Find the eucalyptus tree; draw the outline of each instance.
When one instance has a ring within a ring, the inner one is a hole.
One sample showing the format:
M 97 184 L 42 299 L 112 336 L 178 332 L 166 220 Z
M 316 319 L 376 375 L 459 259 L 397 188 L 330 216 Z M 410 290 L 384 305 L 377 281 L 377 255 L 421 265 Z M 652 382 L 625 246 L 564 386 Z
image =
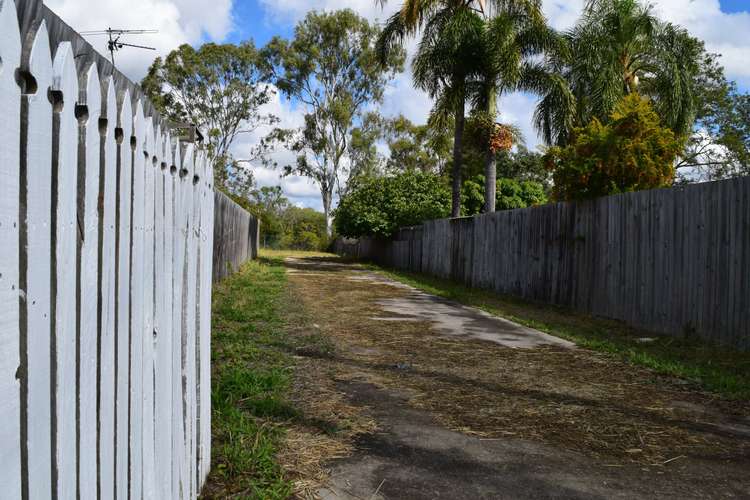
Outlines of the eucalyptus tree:
M 310 178 L 319 185 L 328 230 L 330 231 L 330 217 L 335 189 L 342 183 L 352 131 L 360 125 L 368 107 L 381 101 L 386 83 L 402 70 L 405 56 L 403 50 L 392 50 L 387 57 L 379 60 L 374 49 L 380 31 L 350 9 L 327 13 L 311 12 L 296 25 L 292 41 L 276 37 L 263 49 L 269 78 L 283 94 L 304 107 L 304 125 L 297 129 L 275 130 L 274 139 L 283 141 L 297 155 L 295 164 L 284 166 L 285 174 L 296 174 Z
M 400 9 L 387 20 L 376 46 L 381 60 L 385 61 L 391 51 L 403 47 L 406 38 L 415 36 L 421 31 L 421 41 L 413 62 L 413 69 L 415 86 L 426 91 L 436 102 L 431 115 L 431 123 L 442 127 L 448 118 L 448 111 L 453 115 L 454 127 L 454 137 L 452 171 L 452 217 L 460 216 L 460 201 L 463 146 L 462 140 L 465 122 L 465 108 L 467 97 L 467 81 L 477 70 L 481 55 L 482 14 L 489 6 L 530 5 L 535 4 L 536 0 L 405 0 Z M 382 5 L 388 0 L 377 0 Z
M 696 115 L 696 102 L 693 90 L 693 80 L 698 71 L 703 45 L 685 30 L 656 18 L 651 5 L 635 0 L 589 0 L 577 25 L 565 34 L 567 48 L 548 60 L 549 68 L 560 73 L 568 83 L 576 100 L 574 111 L 559 105 L 559 96 L 549 91 L 536 108 L 535 122 L 547 143 L 566 144 L 573 127 L 586 125 L 595 117 L 605 124 L 616 105 L 627 95 L 635 92 L 650 98 L 663 123 L 679 135 L 684 136 L 691 131 Z
M 192 124 L 207 133 L 208 152 L 215 165 L 216 184 L 240 196 L 246 196 L 253 183 L 252 172 L 239 164 L 266 158 L 270 145 L 263 141 L 249 150 L 246 156 L 240 159 L 233 159 L 229 149 L 240 135 L 254 133 L 260 126 L 276 124 L 278 118 L 262 110 L 274 93 L 263 81 L 262 66 L 258 51 L 251 40 L 240 45 L 207 43 L 197 49 L 185 44 L 169 53 L 165 58 L 156 58 L 142 82 L 142 87 L 160 114 L 172 122 Z

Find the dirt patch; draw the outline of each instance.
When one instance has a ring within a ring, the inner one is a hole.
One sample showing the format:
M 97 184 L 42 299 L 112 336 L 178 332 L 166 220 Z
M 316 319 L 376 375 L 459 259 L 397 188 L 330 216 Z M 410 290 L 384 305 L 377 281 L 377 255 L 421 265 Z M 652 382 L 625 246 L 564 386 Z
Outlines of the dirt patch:
M 366 499 L 407 498 L 411 500 L 442 498 L 466 500 L 508 498 L 517 499 L 559 498 L 584 499 L 619 498 L 701 498 L 706 490 L 705 483 L 710 482 L 710 496 L 724 498 L 743 497 L 746 491 L 743 482 L 744 468 L 739 465 L 728 465 L 719 470 L 710 462 L 694 461 L 675 478 L 670 469 L 662 468 L 649 474 L 635 466 L 610 466 L 592 461 L 584 455 L 527 440 L 512 438 L 486 439 L 447 429 L 434 419 L 430 412 L 414 409 L 408 402 L 409 394 L 360 382 L 347 382 L 338 385 L 356 403 L 367 407 L 382 427 L 377 433 L 359 436 L 353 456 L 336 462 L 331 475 L 331 483 L 319 492 L 324 499 Z
M 601 465 L 635 467 L 655 475 L 668 469 L 672 475 L 688 474 L 699 461 L 712 478 L 739 466 L 750 467 L 750 427 L 748 403 L 727 401 L 696 390 L 692 385 L 585 350 L 550 346 L 518 349 L 468 337 L 454 338 L 440 334 L 428 314 L 413 316 L 405 314 L 401 321 L 382 321 L 395 315 L 384 310 L 383 304 L 408 297 L 413 291 L 354 265 L 332 261 L 296 260 L 286 264 L 296 271 L 288 276 L 305 309 L 333 348 L 324 355 L 312 351 L 304 354 L 315 362 L 307 365 L 315 380 L 337 380 L 341 383 L 367 383 L 383 389 L 402 391 L 410 408 L 428 412 L 438 422 L 452 430 L 483 439 L 517 439 L 548 445 L 563 451 L 579 453 Z

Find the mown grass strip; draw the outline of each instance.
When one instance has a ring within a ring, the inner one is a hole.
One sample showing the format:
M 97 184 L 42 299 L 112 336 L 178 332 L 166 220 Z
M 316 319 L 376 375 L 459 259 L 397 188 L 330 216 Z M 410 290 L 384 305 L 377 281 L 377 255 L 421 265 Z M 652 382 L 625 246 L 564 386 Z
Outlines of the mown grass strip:
M 275 458 L 284 437 L 284 423 L 295 416 L 295 409 L 286 401 L 291 385 L 292 358 L 282 346 L 286 343 L 283 318 L 286 275 L 280 258 L 246 263 L 240 272 L 215 285 L 213 295 L 212 380 L 212 405 L 213 460 L 211 476 L 203 494 L 207 498 L 248 498 L 281 499 L 291 496 L 292 485 L 285 477 L 281 467 Z
M 468 305 L 574 342 L 579 346 L 611 355 L 635 365 L 646 367 L 660 374 L 674 376 L 693 382 L 705 390 L 719 394 L 730 399 L 745 400 L 750 399 L 750 354 L 721 348 L 696 340 L 660 336 L 631 328 L 619 322 L 590 317 L 559 307 L 529 302 L 515 297 L 503 296 L 485 290 L 473 289 L 451 281 L 420 274 L 389 269 L 372 265 L 371 268 L 393 279 L 412 286 L 422 291 Z

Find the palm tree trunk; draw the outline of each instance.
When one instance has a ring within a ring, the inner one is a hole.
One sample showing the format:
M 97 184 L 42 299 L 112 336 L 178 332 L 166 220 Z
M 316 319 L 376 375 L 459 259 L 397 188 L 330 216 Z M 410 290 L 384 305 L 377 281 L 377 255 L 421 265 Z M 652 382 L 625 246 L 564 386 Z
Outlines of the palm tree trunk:
M 452 178 L 452 209 L 451 216 L 455 218 L 460 216 L 461 206 L 461 192 L 462 180 L 461 176 L 462 172 L 462 143 L 465 120 L 465 100 L 461 97 L 456 105 L 455 116 L 454 144 L 453 155 Z
M 484 213 L 491 213 L 495 211 L 496 193 L 496 168 L 495 155 L 491 147 L 490 140 L 486 146 L 484 162 L 485 182 L 485 200 Z M 487 108 L 488 116 L 494 121 L 496 110 L 496 93 L 494 88 L 489 90 L 487 100 Z

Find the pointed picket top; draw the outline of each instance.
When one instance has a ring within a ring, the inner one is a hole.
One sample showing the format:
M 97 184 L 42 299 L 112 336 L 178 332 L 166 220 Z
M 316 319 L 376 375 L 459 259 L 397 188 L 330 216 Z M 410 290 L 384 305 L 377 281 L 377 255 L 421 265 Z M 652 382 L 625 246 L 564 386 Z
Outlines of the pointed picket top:
M 109 75 L 103 77 L 100 81 L 100 90 L 102 99 L 101 104 L 101 116 L 108 118 L 108 129 L 113 129 L 116 125 L 114 118 L 116 115 L 116 108 L 117 104 L 116 97 L 116 87 L 113 76 Z
M 147 157 L 147 167 L 149 167 L 151 163 L 152 159 L 154 155 L 154 128 L 153 117 L 149 116 L 145 118 L 144 139 L 142 145 L 143 150 Z
M 58 45 L 53 62 L 53 79 L 52 86 L 54 90 L 61 91 L 64 105 L 73 109 L 78 98 L 78 93 L 79 89 L 73 50 L 70 42 L 62 42 Z
M 15 62 L 17 68 L 20 62 L 21 44 L 21 38 L 15 4 L 12 0 L 4 0 L 0 2 L 0 52 L 3 56 L 3 65 L 9 64 L 12 69 L 16 69 L 12 66 Z
M 135 150 L 136 154 L 142 156 L 144 148 L 145 132 L 146 126 L 142 103 L 140 99 L 135 104 L 133 110 L 133 135 L 135 138 Z
M 160 123 L 157 121 L 154 128 L 154 144 L 152 152 L 152 156 L 156 158 L 156 168 L 161 169 L 160 164 L 162 160 L 163 156 L 163 151 L 164 147 L 163 140 Z
M 122 130 L 123 137 L 122 139 L 123 151 L 128 151 L 130 146 L 131 140 L 135 136 L 134 125 L 134 119 L 132 101 L 129 91 L 126 89 L 122 96 L 118 106 L 117 126 Z M 123 167 L 126 162 L 125 155 L 123 152 Z
M 173 164 L 173 157 L 172 144 L 170 132 L 168 128 L 164 132 L 163 157 L 163 161 L 166 165 L 167 174 L 169 173 L 170 169 Z
M 191 179 L 194 172 L 194 153 L 195 151 L 193 143 L 187 143 L 185 149 L 182 160 L 181 176 L 187 179 Z
M 22 63 L 28 70 L 29 75 L 33 80 L 34 89 L 27 88 L 26 93 L 37 95 L 39 99 L 47 99 L 46 89 L 52 86 L 53 65 L 51 55 L 51 50 L 49 44 L 49 38 L 45 20 L 42 21 L 31 40 L 31 45 L 28 51 L 29 56 L 27 61 L 22 61 Z
M 92 63 L 87 70 L 83 72 L 80 84 L 81 88 L 81 96 L 80 103 L 84 104 L 88 107 L 89 117 L 89 123 L 91 124 L 93 120 L 97 120 L 101 114 L 102 104 L 102 96 L 101 83 L 99 79 L 99 73 L 96 63 Z M 99 124 L 93 122 L 95 130 Z
M 172 162 L 170 170 L 174 177 L 179 178 L 182 165 L 182 156 L 181 145 L 179 135 L 172 139 L 174 143 L 170 143 L 170 150 L 172 153 Z
M 14 2 L 10 0 L 0 0 L 0 114 L 4 122 L 0 128 L 0 219 L 0 411 L 3 417 L 3 424 L 0 428 L 0 441 L 2 448 L 0 455 L 0 483 L 3 489 L 1 493 L 9 498 L 21 498 L 20 414 L 20 384 L 15 375 L 20 365 L 19 350 L 19 261 L 18 232 L 19 212 L 19 145 L 18 132 L 20 125 L 20 93 L 15 81 L 14 70 L 20 66 L 21 54 L 21 40 Z

